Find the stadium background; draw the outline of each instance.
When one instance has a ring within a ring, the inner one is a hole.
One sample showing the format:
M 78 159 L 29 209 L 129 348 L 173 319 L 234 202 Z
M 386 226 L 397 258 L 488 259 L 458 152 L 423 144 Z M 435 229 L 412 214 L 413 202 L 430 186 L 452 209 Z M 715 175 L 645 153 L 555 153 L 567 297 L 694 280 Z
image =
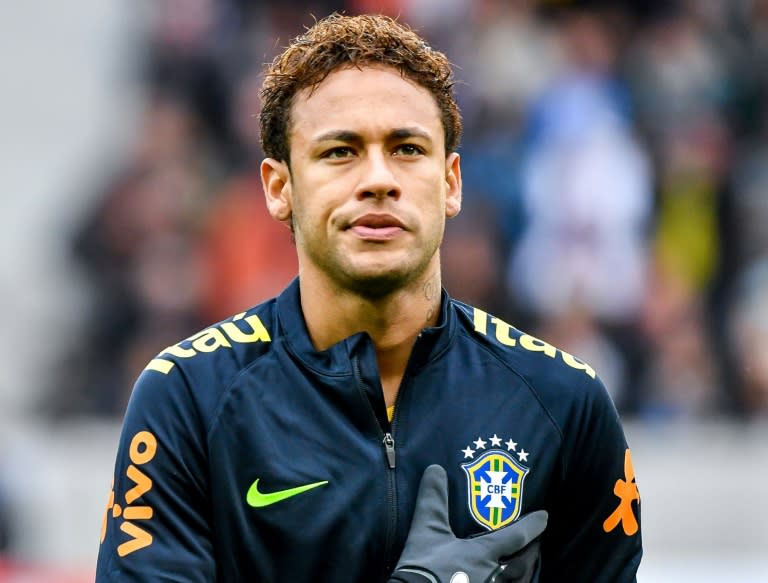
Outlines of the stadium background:
M 589 361 L 605 377 L 627 426 L 642 498 L 646 554 L 640 582 L 768 581 L 768 424 L 768 2 L 761 0 L 590 2 L 503 0 L 366 0 L 262 3 L 243 0 L 73 0 L 64 4 L 32 0 L 0 8 L 0 177 L 0 307 L 0 581 L 91 581 L 101 521 L 110 481 L 120 415 L 133 379 L 153 353 L 209 323 L 279 291 L 295 268 L 289 236 L 266 217 L 256 177 L 259 67 L 313 18 L 335 10 L 390 12 L 415 27 L 455 63 L 466 130 L 462 145 L 466 210 L 450 224 L 443 255 L 448 290 Z

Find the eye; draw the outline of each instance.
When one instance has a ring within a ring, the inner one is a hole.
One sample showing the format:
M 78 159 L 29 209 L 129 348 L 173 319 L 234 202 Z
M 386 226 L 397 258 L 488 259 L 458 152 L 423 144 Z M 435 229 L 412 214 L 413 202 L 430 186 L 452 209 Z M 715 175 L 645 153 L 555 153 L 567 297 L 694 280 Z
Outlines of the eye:
M 339 146 L 331 149 L 323 153 L 322 157 L 329 159 L 341 159 L 351 157 L 354 153 L 351 147 L 344 146 Z
M 396 155 L 409 157 L 424 154 L 424 150 L 420 147 L 416 145 L 412 144 L 401 144 L 396 147 L 394 152 Z

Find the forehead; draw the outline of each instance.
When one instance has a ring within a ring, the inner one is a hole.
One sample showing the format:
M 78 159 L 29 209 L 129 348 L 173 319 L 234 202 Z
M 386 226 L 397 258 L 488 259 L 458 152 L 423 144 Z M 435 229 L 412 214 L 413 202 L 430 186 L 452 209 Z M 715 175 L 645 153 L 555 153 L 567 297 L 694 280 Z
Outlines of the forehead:
M 292 107 L 291 141 L 299 143 L 330 130 L 351 130 L 365 135 L 369 133 L 388 132 L 395 128 L 410 127 L 419 127 L 432 134 L 436 142 L 443 134 L 440 112 L 435 98 L 427 89 L 404 77 L 395 69 L 388 67 L 367 66 L 361 69 L 350 67 L 339 69 L 330 74 L 312 90 L 304 89 L 297 94 Z

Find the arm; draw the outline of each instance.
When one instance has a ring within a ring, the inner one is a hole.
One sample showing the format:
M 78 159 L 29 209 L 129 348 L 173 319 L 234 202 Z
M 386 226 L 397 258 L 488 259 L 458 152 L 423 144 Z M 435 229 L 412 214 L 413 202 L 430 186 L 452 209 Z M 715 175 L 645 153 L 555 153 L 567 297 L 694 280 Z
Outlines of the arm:
M 177 370 L 167 375 L 146 369 L 139 377 L 128 406 L 119 443 L 113 483 L 102 526 L 96 578 L 97 583 L 114 582 L 202 582 L 215 580 L 215 565 L 209 515 L 205 428 L 199 417 L 183 375 Z
M 548 530 L 542 541 L 542 582 L 559 581 L 580 581 L 622 583 L 634 582 L 642 554 L 640 523 L 640 503 L 629 450 L 618 415 L 601 382 L 593 381 L 584 388 L 586 397 L 583 407 L 566 422 L 564 429 L 563 479 L 553 497 Z

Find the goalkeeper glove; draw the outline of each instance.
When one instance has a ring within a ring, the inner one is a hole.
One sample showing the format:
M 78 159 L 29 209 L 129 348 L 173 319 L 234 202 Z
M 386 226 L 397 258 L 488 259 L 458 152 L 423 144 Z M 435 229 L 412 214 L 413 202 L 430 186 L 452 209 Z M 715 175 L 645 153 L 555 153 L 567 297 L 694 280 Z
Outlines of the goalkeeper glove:
M 542 510 L 530 513 L 512 524 L 497 530 L 464 539 L 457 539 L 449 525 L 448 510 L 448 484 L 445 470 L 440 465 L 431 465 L 425 471 L 420 485 L 411 527 L 405 546 L 398 563 L 388 583 L 525 583 L 532 581 L 537 571 L 539 556 L 539 535 L 545 530 L 548 513 Z

